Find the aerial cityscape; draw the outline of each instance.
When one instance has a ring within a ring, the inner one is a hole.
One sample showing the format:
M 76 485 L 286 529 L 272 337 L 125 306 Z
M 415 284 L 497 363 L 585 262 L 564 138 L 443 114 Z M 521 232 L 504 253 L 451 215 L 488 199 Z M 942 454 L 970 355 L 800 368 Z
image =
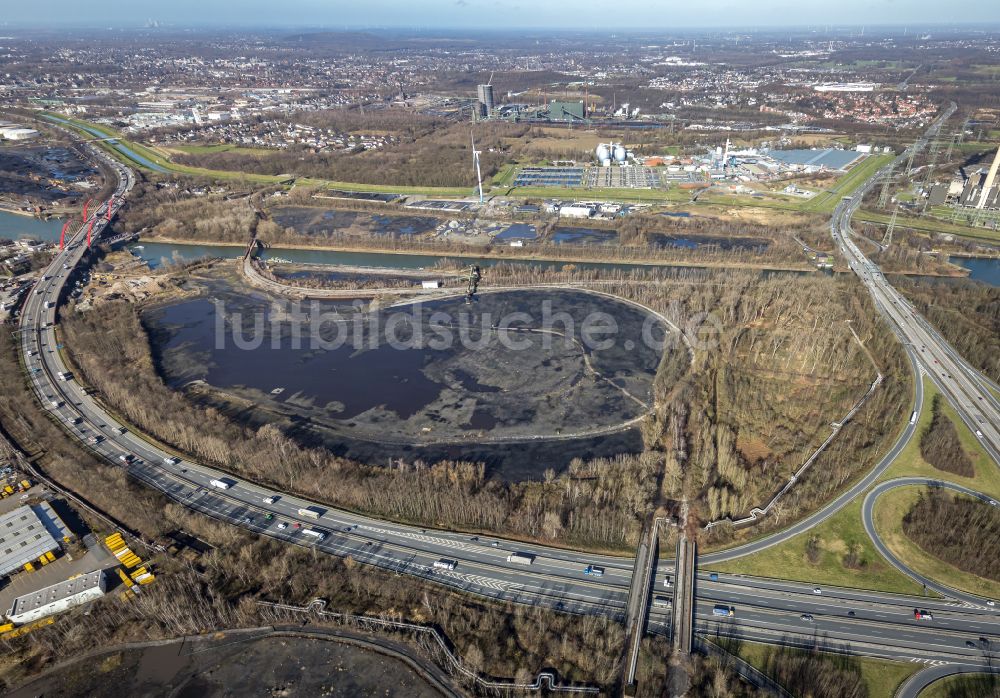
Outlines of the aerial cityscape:
M 782 2 L 654 8 L 636 0 L 503 6 L 478 0 L 378 1 L 344 8 L 308 1 L 150 5 L 52 2 L 0 16 L 0 628 L 4 696 L 658 696 L 703 698 L 1000 698 L 1000 7 L 977 1 L 959 10 L 926 1 L 846 0 L 836 9 Z

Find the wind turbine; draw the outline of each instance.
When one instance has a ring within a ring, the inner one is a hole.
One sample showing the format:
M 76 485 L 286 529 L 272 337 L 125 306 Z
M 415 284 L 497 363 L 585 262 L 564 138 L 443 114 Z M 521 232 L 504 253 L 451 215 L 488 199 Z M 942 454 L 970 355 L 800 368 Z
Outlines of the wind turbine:
M 475 149 L 474 134 L 471 134 L 472 151 L 474 164 L 476 171 L 478 184 L 479 198 L 480 204 L 484 203 L 480 162 L 480 151 Z

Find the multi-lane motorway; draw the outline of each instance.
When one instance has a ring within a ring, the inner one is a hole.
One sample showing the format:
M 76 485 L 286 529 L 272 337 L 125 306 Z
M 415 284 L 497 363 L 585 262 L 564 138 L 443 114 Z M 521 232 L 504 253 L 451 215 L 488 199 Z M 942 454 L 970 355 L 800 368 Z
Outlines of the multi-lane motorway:
M 623 618 L 634 560 L 396 524 L 330 508 L 254 484 L 190 460 L 132 432 L 112 416 L 73 378 L 59 378 L 67 369 L 58 348 L 55 327 L 59 298 L 84 252 L 86 221 L 47 269 L 23 307 L 20 330 L 25 363 L 40 401 L 88 448 L 142 482 L 191 509 L 263 535 L 422 578 L 465 591 L 512 602 L 544 605 L 565 611 Z M 869 655 L 924 662 L 945 662 L 984 667 L 992 650 L 979 637 L 1000 638 L 1000 616 L 984 602 L 971 605 L 949 600 L 934 601 L 868 591 L 826 588 L 818 592 L 810 585 L 723 575 L 716 581 L 701 573 L 696 584 L 695 631 L 701 634 L 738 633 L 743 639 L 813 646 L 818 643 Z M 941 360 L 948 397 L 958 399 L 964 419 L 984 427 L 984 445 L 996 447 L 995 401 L 980 400 L 975 388 L 984 384 L 965 371 L 954 354 L 909 311 L 909 319 L 898 309 L 891 316 L 919 335 L 918 343 L 908 340 L 911 360 L 929 368 Z M 912 425 L 864 482 L 798 526 L 747 546 L 701 558 L 708 561 L 734 558 L 788 538 L 828 517 L 871 484 L 891 461 L 913 433 Z M 895 306 L 885 284 L 843 232 L 860 197 L 841 203 L 834 219 L 834 236 L 872 291 L 880 307 Z M 113 215 L 134 183 L 131 171 L 114 162 L 119 178 Z M 649 625 L 651 632 L 665 632 L 670 618 L 669 608 L 653 605 Z M 654 595 L 670 595 L 662 580 L 673 571 L 669 561 L 657 568 Z M 103 205 L 95 214 L 94 235 L 103 231 L 107 211 Z M 733 617 L 714 616 L 712 607 L 720 603 L 737 609 Z M 507 559 L 513 551 L 534 556 L 529 565 Z M 914 607 L 932 611 L 933 621 L 914 618 Z M 315 519 L 299 513 L 310 505 L 324 511 Z M 588 564 L 604 568 L 601 577 L 583 573 Z M 222 490 L 211 482 L 229 478 L 231 485 Z M 309 535 L 308 529 L 323 532 L 322 539 Z M 923 401 L 918 379 L 917 405 Z
M 1000 464 L 1000 401 L 991 389 L 992 383 L 967 363 L 938 332 L 934 331 L 903 296 L 891 286 L 876 264 L 868 259 L 851 237 L 851 217 L 860 205 L 865 194 L 873 188 L 888 170 L 908 157 L 908 149 L 892 163 L 870 177 L 852 196 L 844 198 L 837 206 L 831 222 L 831 235 L 855 273 L 870 292 L 878 308 L 893 327 L 903 343 L 912 349 L 925 373 L 935 382 L 996 463 Z M 912 148 L 919 148 L 930 138 L 935 136 L 944 122 L 956 110 L 953 103 Z

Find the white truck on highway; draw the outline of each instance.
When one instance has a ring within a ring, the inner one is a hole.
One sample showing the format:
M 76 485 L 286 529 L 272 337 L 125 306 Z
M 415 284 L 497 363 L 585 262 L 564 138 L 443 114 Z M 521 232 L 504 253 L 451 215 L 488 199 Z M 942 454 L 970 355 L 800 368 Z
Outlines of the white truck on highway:
M 213 487 L 223 490 L 227 490 L 237 483 L 232 480 L 227 478 L 211 479 L 209 484 Z
M 526 565 L 531 565 L 536 557 L 532 554 L 515 552 L 508 555 L 507 560 L 508 563 L 512 563 Z
M 456 566 L 456 562 L 453 560 L 443 558 L 434 562 L 433 565 L 434 568 L 449 570 L 454 570 Z
M 309 528 L 305 529 L 302 529 L 302 534 L 314 538 L 318 543 L 324 540 L 326 536 L 326 532 L 316 529 Z
M 298 515 L 309 519 L 318 520 L 324 514 L 323 510 L 313 506 L 298 508 Z

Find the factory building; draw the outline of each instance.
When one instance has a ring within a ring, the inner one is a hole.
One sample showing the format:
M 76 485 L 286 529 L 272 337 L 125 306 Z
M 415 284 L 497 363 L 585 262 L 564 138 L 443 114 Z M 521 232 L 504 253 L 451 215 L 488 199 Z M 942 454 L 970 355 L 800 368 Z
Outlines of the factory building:
M 996 154 L 990 168 L 981 167 L 968 175 L 963 184 L 959 181 L 953 182 L 952 186 L 956 188 L 961 184 L 961 192 L 955 197 L 959 206 L 990 210 L 1000 210 L 1000 147 Z M 949 194 L 953 196 L 954 192 L 950 190 Z
M 0 577 L 8 575 L 24 567 L 50 552 L 58 551 L 62 542 L 69 539 L 70 534 L 66 526 L 47 502 L 20 507 L 0 517 Z
M 594 216 L 595 211 L 593 206 L 581 204 L 574 204 L 570 205 L 565 205 L 559 208 L 559 217 L 576 218 L 590 218 Z
M 979 209 L 987 208 L 996 209 L 998 204 L 998 195 L 1000 195 L 1000 187 L 997 186 L 997 176 L 1000 169 L 1000 147 L 997 152 L 985 178 L 977 205 Z
M 543 114 L 553 121 L 583 121 L 586 117 L 586 109 L 583 100 L 576 102 L 553 101 L 549 103 L 547 111 Z
M 19 625 L 32 622 L 94 600 L 104 595 L 107 590 L 107 576 L 104 570 L 97 570 L 52 585 L 35 592 L 29 593 L 15 599 L 11 608 L 7 613 L 8 620 Z
M 492 117 L 495 107 L 493 84 L 482 84 L 477 86 L 477 92 L 479 116 L 484 118 L 488 118 Z

